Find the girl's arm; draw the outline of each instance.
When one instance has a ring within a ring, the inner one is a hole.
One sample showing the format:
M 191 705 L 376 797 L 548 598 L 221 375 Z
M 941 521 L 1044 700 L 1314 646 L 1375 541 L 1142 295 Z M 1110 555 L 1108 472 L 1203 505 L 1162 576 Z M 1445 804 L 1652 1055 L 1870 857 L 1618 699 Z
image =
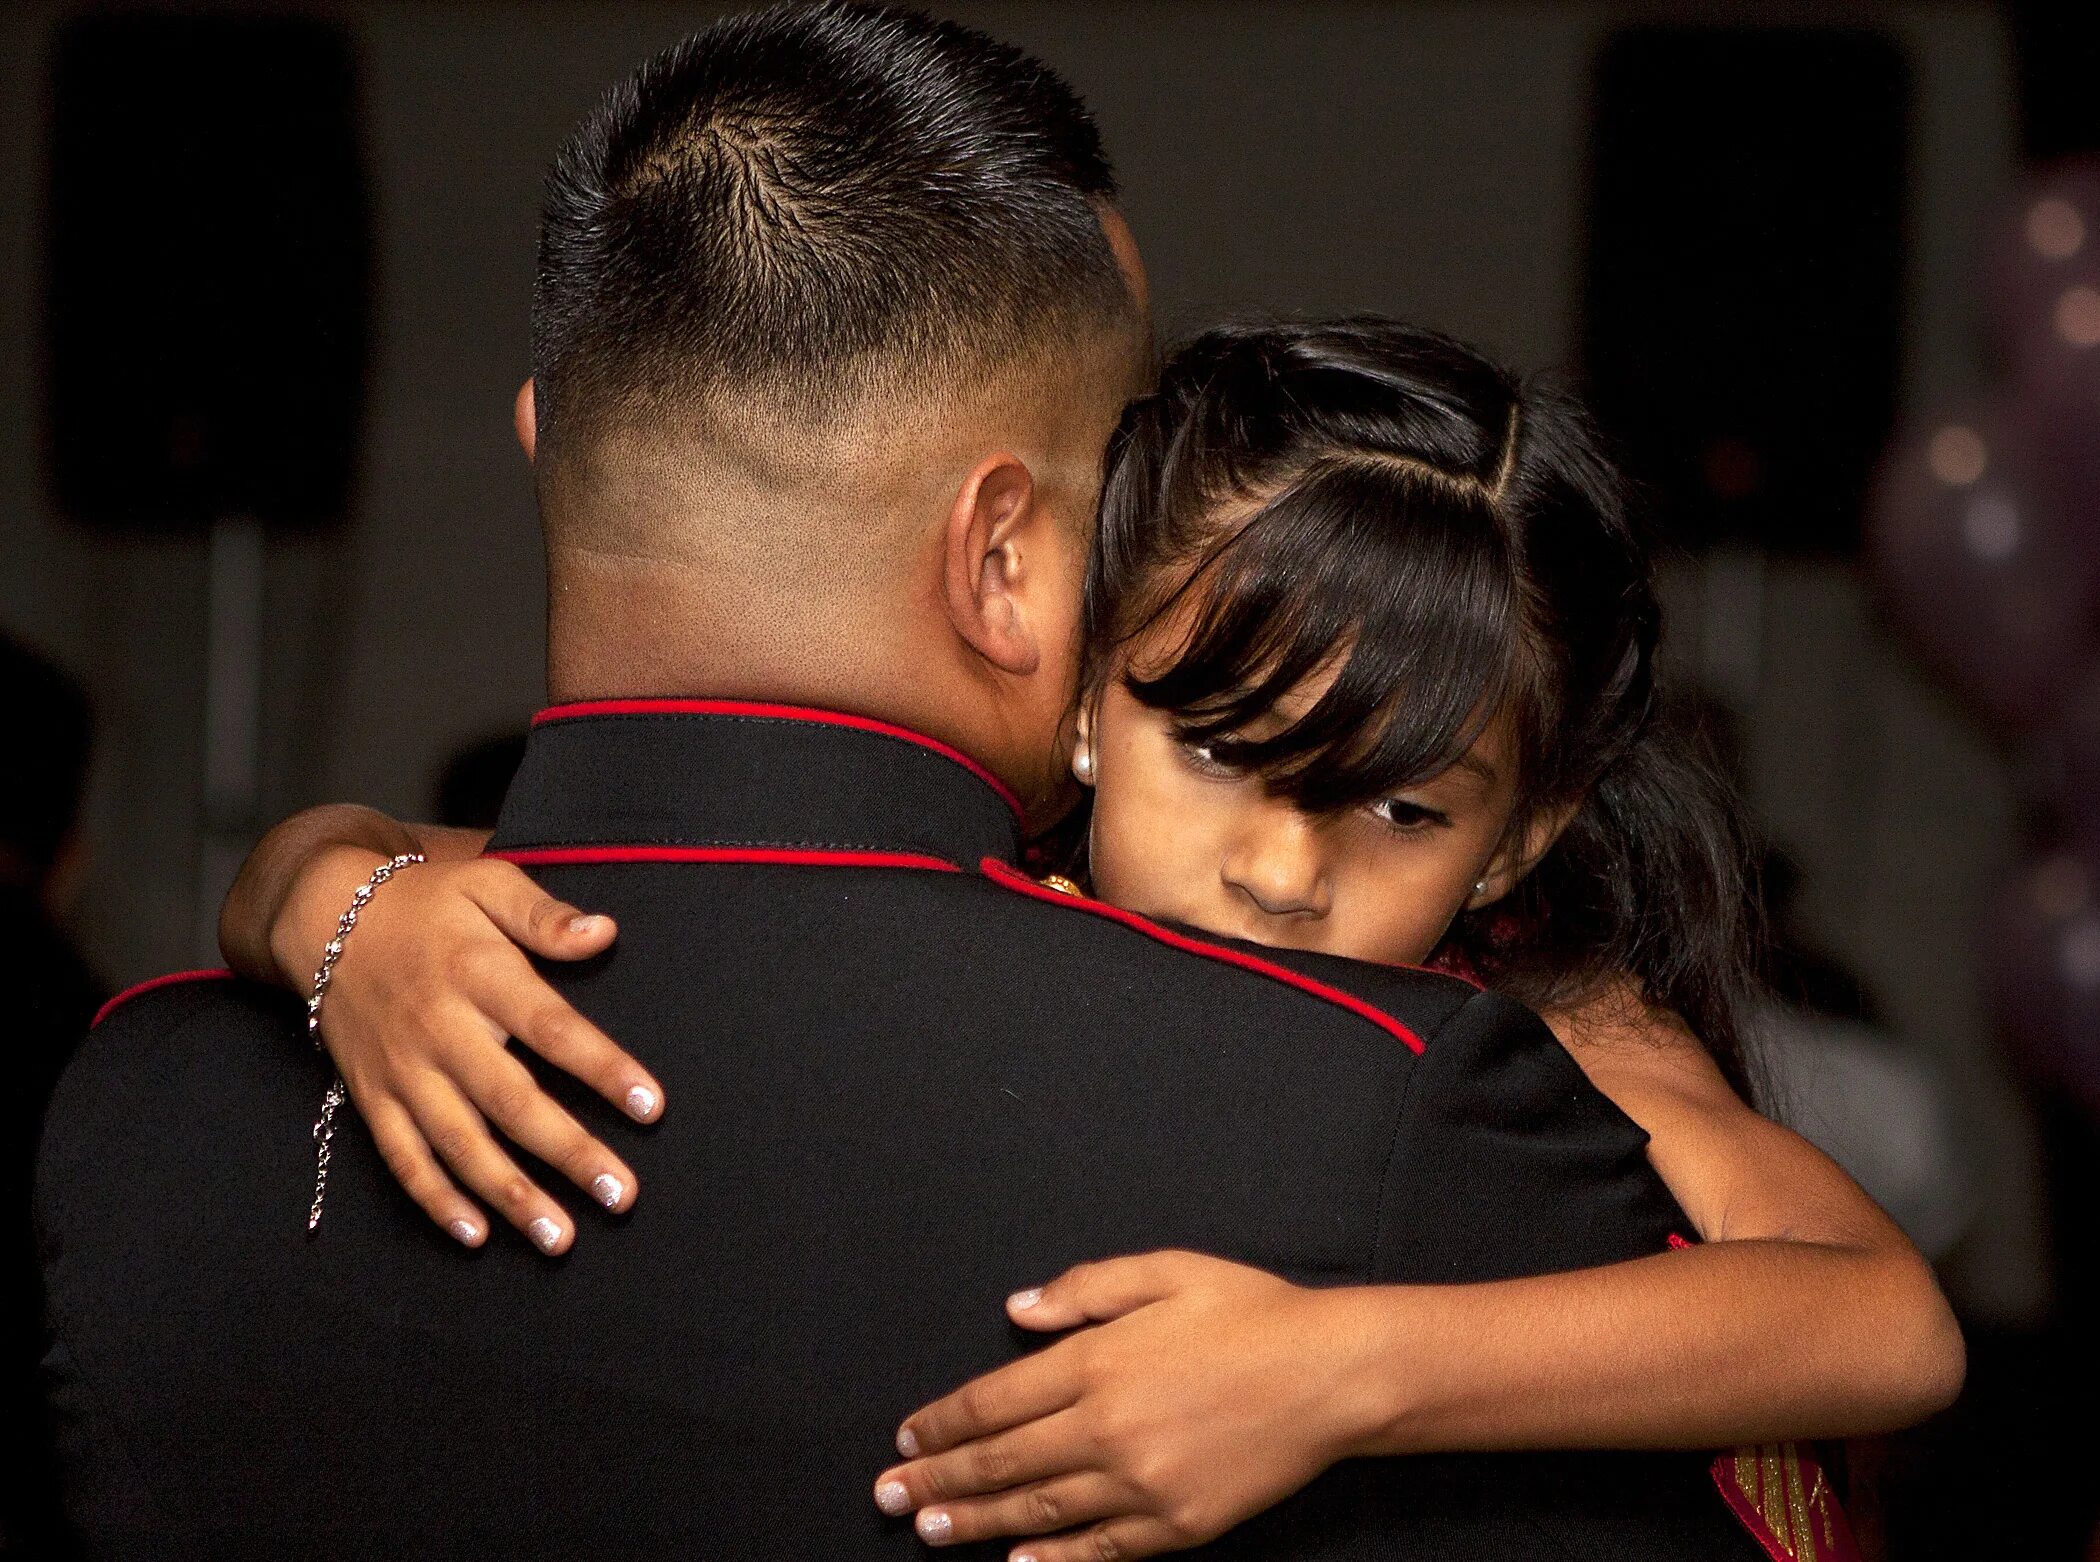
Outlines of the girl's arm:
M 320 956 L 319 944 L 308 950 L 283 914 L 296 887 L 312 897 L 321 896 L 354 867 L 363 866 L 343 900 L 379 861 L 418 851 L 434 862 L 477 858 L 487 838 L 486 832 L 404 823 L 360 805 L 338 804 L 313 807 L 283 821 L 268 833 L 245 860 L 223 905 L 218 930 L 221 951 L 233 972 L 253 980 L 298 991 L 310 983 Z M 315 964 L 304 969 L 290 968 L 310 953 Z M 330 872 L 316 861 L 331 854 L 337 858 Z
M 1598 1006 L 1555 1027 L 1598 1085 L 1653 1136 L 1652 1157 L 1706 1244 L 1579 1273 L 1472 1285 L 1305 1289 L 1247 1267 L 1193 1254 L 1153 1254 L 1083 1266 L 1008 1304 L 1013 1321 L 1029 1329 L 1079 1332 L 924 1409 L 905 1422 L 898 1444 L 909 1460 L 878 1478 L 877 1501 L 889 1511 L 920 1510 L 920 1533 L 947 1543 L 1084 1526 L 1079 1533 L 1018 1548 L 1037 1562 L 1088 1562 L 1101 1553 L 1133 1558 L 1203 1542 L 1284 1497 L 1341 1457 L 1481 1449 L 1596 1447 L 1703 1448 L 1770 1440 L 1863 1435 L 1910 1423 L 1951 1403 L 1964 1375 L 1961 1335 L 1925 1262 L 1849 1177 L 1809 1144 L 1744 1107 L 1695 1041 L 1671 1020 Z
M 490 1203 L 546 1253 L 560 1253 L 574 1242 L 569 1213 L 525 1175 L 489 1127 L 568 1176 L 609 1210 L 630 1209 L 638 1187 L 633 1171 L 547 1094 L 505 1043 L 509 1037 L 589 1084 L 639 1122 L 655 1121 L 664 1107 L 662 1086 L 546 984 L 526 956 L 578 960 L 604 952 L 617 933 L 610 917 L 588 916 L 549 895 L 513 864 L 479 857 L 485 833 L 398 823 L 371 810 L 341 805 L 312 809 L 276 826 L 249 856 L 222 910 L 220 944 L 230 966 L 242 975 L 305 995 L 341 913 L 377 865 L 400 852 L 422 852 L 428 863 L 394 877 L 363 911 L 331 978 L 320 1032 L 389 1169 L 430 1217 L 469 1247 L 486 1240 L 487 1220 L 460 1185 Z
M 1927 1263 L 1895 1224 L 1837 1164 L 1806 1140 L 1750 1109 L 1728 1085 L 1702 1045 L 1674 1016 L 1620 997 L 1545 1017 L 1594 1084 L 1650 1134 L 1649 1157 L 1706 1246 L 1663 1259 L 1694 1276 L 1689 1282 L 1655 1283 L 1654 1305 L 1678 1305 L 1668 1293 L 1685 1284 L 1682 1304 L 1702 1308 L 1696 1354 L 1683 1356 L 1669 1346 L 1670 1327 L 1655 1317 L 1620 1316 L 1617 1347 L 1635 1351 L 1644 1332 L 1661 1330 L 1653 1364 L 1702 1377 L 1700 1385 L 1679 1383 L 1674 1407 L 1660 1392 L 1617 1426 L 1609 1405 L 1583 1407 L 1570 1425 L 1596 1424 L 1596 1432 L 1573 1440 L 1613 1446 L 1694 1447 L 1736 1442 L 1869 1435 L 1909 1424 L 1946 1406 L 1959 1390 L 1965 1369 L 1962 1335 Z M 1475 1433 L 1491 1436 L 1497 1417 L 1483 1406 Z M 1557 1276 L 1572 1302 L 1585 1277 Z M 1630 1307 L 1641 1298 L 1630 1286 L 1622 1300 Z M 1591 1272 L 1605 1278 L 1640 1265 Z M 1509 1432 L 1524 1441 L 1522 1421 Z

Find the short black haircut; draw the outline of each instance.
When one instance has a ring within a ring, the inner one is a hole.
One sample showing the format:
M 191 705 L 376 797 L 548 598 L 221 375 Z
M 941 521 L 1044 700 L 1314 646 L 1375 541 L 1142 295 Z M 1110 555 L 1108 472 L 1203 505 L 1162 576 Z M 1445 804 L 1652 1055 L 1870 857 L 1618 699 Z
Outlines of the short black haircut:
M 48 875 L 76 821 L 85 784 L 92 737 L 92 710 L 81 684 L 45 656 L 0 631 L 0 684 L 11 705 L 12 753 L 0 770 L 0 853 L 12 855 L 34 880 Z
M 616 85 L 561 149 L 548 180 L 538 252 L 532 350 L 542 452 L 616 428 L 647 428 L 758 403 L 795 421 L 823 417 L 871 390 L 926 383 L 1116 323 L 1135 309 L 1099 217 L 1116 184 L 1094 123 L 1072 88 L 1042 62 L 962 25 L 881 6 L 830 0 L 735 14 L 657 54 Z

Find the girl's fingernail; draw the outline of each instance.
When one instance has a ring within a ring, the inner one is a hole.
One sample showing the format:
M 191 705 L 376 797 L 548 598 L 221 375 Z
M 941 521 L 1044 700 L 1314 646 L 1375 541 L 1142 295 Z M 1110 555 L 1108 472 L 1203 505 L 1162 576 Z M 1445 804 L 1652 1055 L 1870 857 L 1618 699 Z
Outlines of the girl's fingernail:
M 1034 1307 L 1041 1301 L 1044 1292 L 1039 1288 L 1029 1288 L 1016 1293 L 1009 1297 L 1009 1306 L 1016 1310 L 1024 1310 Z
M 659 1099 L 655 1091 L 646 1086 L 637 1085 L 630 1088 L 625 1098 L 627 1107 L 631 1114 L 638 1119 L 646 1121 L 654 1116 L 658 1107 Z
M 909 1459 L 919 1457 L 920 1446 L 915 1434 L 909 1427 L 899 1430 L 895 1441 L 898 1452 L 903 1457 Z
M 928 1509 L 920 1512 L 916 1522 L 916 1528 L 921 1538 L 929 1542 L 938 1543 L 946 1541 L 952 1532 L 952 1520 L 943 1510 Z
M 562 1236 L 561 1227 L 554 1221 L 546 1217 L 539 1217 L 532 1221 L 528 1228 L 528 1236 L 542 1251 L 550 1254 L 554 1252 Z
M 604 918 L 589 914 L 579 914 L 569 919 L 568 928 L 573 934 L 582 935 L 592 934 L 602 929 Z
M 475 1222 L 462 1218 L 452 1222 L 448 1229 L 451 1235 L 462 1244 L 471 1246 L 479 1240 L 481 1233 L 480 1228 Z
M 1017 1553 L 1009 1559 L 1009 1562 L 1037 1562 L 1033 1553 Z
M 877 1485 L 875 1497 L 878 1507 L 885 1514 L 893 1517 L 905 1515 L 912 1506 L 908 1490 L 902 1482 L 888 1481 Z
M 624 1195 L 625 1189 L 620 1179 L 608 1173 L 602 1173 L 593 1180 L 592 1187 L 593 1195 L 601 1205 L 608 1209 L 616 1208 Z

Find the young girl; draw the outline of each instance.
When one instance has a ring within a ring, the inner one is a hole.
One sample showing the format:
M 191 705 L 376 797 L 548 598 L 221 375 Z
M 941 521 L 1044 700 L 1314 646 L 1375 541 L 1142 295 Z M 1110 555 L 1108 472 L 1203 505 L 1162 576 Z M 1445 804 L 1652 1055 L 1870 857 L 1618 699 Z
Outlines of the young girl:
M 1071 771 L 1093 794 L 1072 871 L 1108 902 L 1231 938 L 1460 971 L 1539 1006 L 1597 1085 L 1650 1133 L 1652 1158 L 1706 1246 L 1600 1270 L 1482 1287 L 1385 1287 L 1355 1327 L 1447 1342 L 1448 1381 L 1368 1375 L 1381 1436 L 1340 1443 L 1302 1396 L 1305 1362 L 1336 1344 L 1301 1332 L 1291 1285 L 1196 1254 L 1108 1259 L 1011 1300 L 1017 1325 L 1078 1332 L 907 1419 L 876 1499 L 939 1544 L 1067 1528 L 1043 1493 L 1084 1472 L 1111 1511 L 1014 1553 L 1040 1561 L 1148 1554 L 1210 1538 L 1350 1454 L 1493 1447 L 1695 1446 L 1885 1431 L 1946 1404 L 1962 1377 L 1960 1337 L 1921 1259 L 1853 1183 L 1803 1142 L 1750 1111 L 1734 1002 L 1751 985 L 1751 900 L 1728 796 L 1659 722 L 1652 677 L 1659 618 L 1646 549 L 1578 408 L 1444 338 L 1385 322 L 1211 332 L 1178 354 L 1114 439 L 1086 589 L 1089 666 L 1077 706 Z M 483 1101 L 514 1141 L 623 1208 L 633 1174 L 524 1079 L 503 1048 L 511 1035 L 649 1121 L 663 1109 L 661 1088 L 539 980 L 515 945 L 558 959 L 601 952 L 615 930 L 542 894 L 514 867 L 470 859 L 480 839 L 325 809 L 274 831 L 227 905 L 226 945 L 237 969 L 301 988 L 372 855 L 418 848 L 446 861 L 403 876 L 373 908 L 331 988 L 324 1035 L 389 1161 L 424 1208 L 469 1246 L 485 1238 L 480 1215 L 435 1164 L 416 1123 L 471 1120 L 435 1146 L 447 1165 L 519 1226 L 570 1220 L 503 1155 L 466 1101 Z M 1812 1462 L 1774 1448 L 1716 1463 L 1721 1488 L 1775 1554 L 1830 1554 L 1838 1520 Z

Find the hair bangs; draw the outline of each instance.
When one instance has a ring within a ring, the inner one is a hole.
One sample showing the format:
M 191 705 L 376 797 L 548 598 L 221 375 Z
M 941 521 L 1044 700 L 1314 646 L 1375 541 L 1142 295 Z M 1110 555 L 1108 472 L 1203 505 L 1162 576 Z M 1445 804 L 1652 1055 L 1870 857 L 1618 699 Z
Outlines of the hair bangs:
M 1144 627 L 1189 611 L 1191 628 L 1168 664 L 1127 670 L 1124 684 L 1142 704 L 1173 713 L 1186 738 L 1207 745 L 1218 762 L 1262 777 L 1273 791 L 1312 813 L 1351 806 L 1428 779 L 1462 758 L 1513 688 L 1520 622 L 1504 540 L 1488 496 L 1476 486 L 1406 460 L 1352 454 L 1318 460 L 1209 551 Z M 1325 677 L 1319 697 L 1280 730 L 1254 738 L 1244 732 L 1302 686 Z

